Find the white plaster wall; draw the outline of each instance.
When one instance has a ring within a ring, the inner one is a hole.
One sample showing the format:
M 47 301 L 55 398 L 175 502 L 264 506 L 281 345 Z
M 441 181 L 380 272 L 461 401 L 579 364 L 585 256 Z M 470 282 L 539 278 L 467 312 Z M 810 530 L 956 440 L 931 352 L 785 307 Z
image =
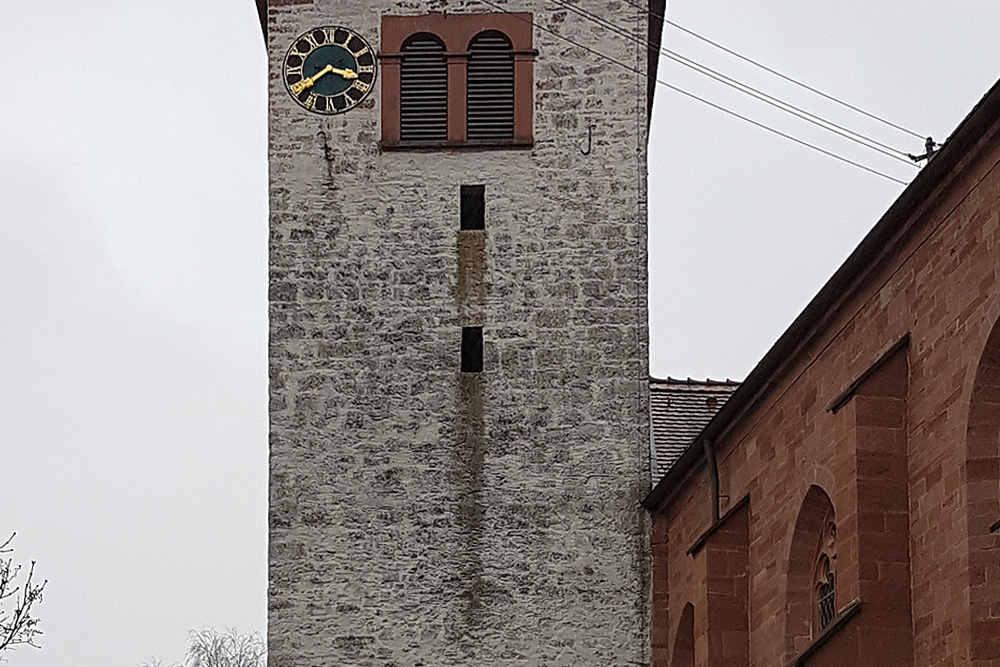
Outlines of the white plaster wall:
M 346 25 L 378 47 L 381 15 L 494 10 L 473 1 L 318 0 L 270 9 L 271 331 L 271 470 L 269 633 L 271 667 L 355 665 L 648 665 L 648 536 L 641 502 L 648 485 L 645 133 L 645 80 L 536 28 L 534 149 L 472 152 L 380 152 L 380 82 L 362 107 L 335 118 L 310 114 L 293 103 L 280 81 L 281 59 L 294 36 L 315 25 Z M 505 2 L 509 10 L 533 12 L 536 22 L 644 71 L 645 50 L 547 2 Z M 487 184 L 486 231 L 462 243 L 484 247 L 484 298 L 459 295 L 459 184 Z M 485 372 L 477 377 L 458 373 L 461 325 L 485 325 Z M 579 4 L 645 36 L 646 14 L 623 2 L 584 0 Z M 595 125 L 592 154 L 582 155 L 589 125 Z

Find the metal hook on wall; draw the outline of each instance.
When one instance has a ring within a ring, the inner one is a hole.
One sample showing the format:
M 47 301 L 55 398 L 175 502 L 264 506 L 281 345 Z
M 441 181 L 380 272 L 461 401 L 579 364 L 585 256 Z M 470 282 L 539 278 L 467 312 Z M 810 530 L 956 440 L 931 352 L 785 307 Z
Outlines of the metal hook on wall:
M 587 146 L 586 150 L 580 149 L 582 155 L 588 155 L 592 152 L 593 142 L 593 131 L 597 126 L 593 124 L 588 126 L 588 133 Z

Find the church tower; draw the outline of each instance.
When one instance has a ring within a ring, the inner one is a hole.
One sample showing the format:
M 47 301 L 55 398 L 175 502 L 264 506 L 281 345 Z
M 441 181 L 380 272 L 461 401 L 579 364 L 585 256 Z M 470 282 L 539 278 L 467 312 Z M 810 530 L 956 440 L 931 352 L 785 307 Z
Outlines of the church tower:
M 552 0 L 271 0 L 267 12 L 270 138 L 270 369 L 269 664 L 274 667 L 493 665 L 641 665 L 649 663 L 649 537 L 643 507 L 649 479 L 646 208 L 649 49 L 651 15 L 643 3 L 575 0 L 572 12 Z M 598 14 L 626 34 L 602 26 L 584 13 Z

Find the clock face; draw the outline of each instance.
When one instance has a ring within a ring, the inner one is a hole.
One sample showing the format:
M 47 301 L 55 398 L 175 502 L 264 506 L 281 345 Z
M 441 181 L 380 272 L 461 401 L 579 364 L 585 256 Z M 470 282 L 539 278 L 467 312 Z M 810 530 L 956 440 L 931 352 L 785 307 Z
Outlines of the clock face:
M 342 113 L 355 107 L 370 93 L 376 77 L 376 56 L 367 42 L 356 33 L 344 27 L 320 27 L 311 30 L 297 37 L 284 58 L 283 76 L 287 90 L 301 106 L 315 113 L 330 115 Z

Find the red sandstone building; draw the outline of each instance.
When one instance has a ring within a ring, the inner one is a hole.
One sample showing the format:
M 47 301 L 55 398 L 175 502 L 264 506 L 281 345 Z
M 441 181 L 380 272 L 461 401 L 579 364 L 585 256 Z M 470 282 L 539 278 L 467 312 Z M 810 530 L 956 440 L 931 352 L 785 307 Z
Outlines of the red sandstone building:
M 653 665 L 676 667 L 886 666 L 915 667 L 1000 665 L 1000 463 L 1000 131 L 1000 87 L 992 89 L 795 322 L 660 479 L 645 503 L 653 515 Z

